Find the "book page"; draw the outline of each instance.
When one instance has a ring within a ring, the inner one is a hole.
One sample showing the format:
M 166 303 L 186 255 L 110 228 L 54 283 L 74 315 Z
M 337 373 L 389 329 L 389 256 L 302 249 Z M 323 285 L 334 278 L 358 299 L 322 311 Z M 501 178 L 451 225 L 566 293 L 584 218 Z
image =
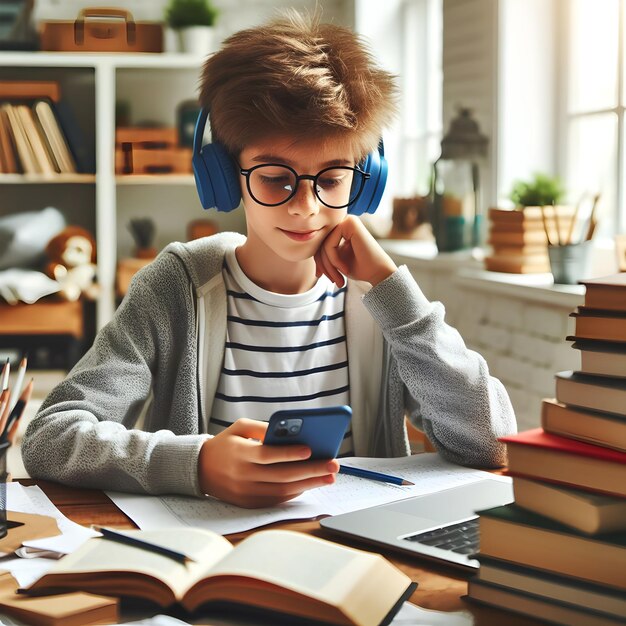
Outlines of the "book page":
M 141 548 L 102 538 L 94 538 L 89 540 L 75 552 L 65 557 L 49 570 L 48 574 L 79 574 L 83 572 L 102 572 L 104 577 L 104 572 L 140 572 L 161 580 L 171 588 L 177 598 L 182 598 L 186 589 L 204 576 L 209 568 L 233 549 L 231 544 L 221 536 L 199 529 L 188 529 L 175 528 L 155 531 L 126 530 L 121 532 L 185 554 L 195 560 L 184 565 L 169 557 Z
M 510 479 L 449 463 L 435 453 L 388 459 L 356 457 L 341 459 L 346 465 L 368 469 L 399 476 L 413 482 L 414 486 L 400 486 L 341 474 L 337 475 L 335 484 L 308 491 L 297 498 L 274 507 L 254 509 L 245 509 L 208 497 L 204 499 L 180 496 L 154 496 L 108 492 L 109 498 L 141 528 L 150 529 L 177 526 L 181 527 L 190 526 L 209 529 L 221 535 L 244 531 L 282 520 L 309 519 L 324 515 L 334 515 L 437 491 L 480 480 L 487 477 L 510 481 Z
M 255 533 L 236 546 L 232 551 L 212 567 L 208 576 L 229 575 L 251 577 L 313 597 L 326 601 L 331 597 L 340 597 L 355 584 L 354 576 L 347 576 L 346 573 L 367 570 L 377 559 L 376 555 L 352 549 L 324 540 L 292 531 L 268 530 Z

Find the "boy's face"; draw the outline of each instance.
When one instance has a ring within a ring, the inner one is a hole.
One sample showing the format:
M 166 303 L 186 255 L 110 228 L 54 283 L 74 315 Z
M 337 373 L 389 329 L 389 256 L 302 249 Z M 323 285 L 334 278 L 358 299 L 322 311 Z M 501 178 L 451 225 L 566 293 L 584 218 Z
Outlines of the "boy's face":
M 297 262 L 312 258 L 329 232 L 347 216 L 347 208 L 331 208 L 324 205 L 314 193 L 312 181 L 307 179 L 298 181 L 296 193 L 287 202 L 274 206 L 265 206 L 254 199 L 249 192 L 245 176 L 241 174 L 240 181 L 247 223 L 247 247 L 257 252 L 261 263 L 264 255 L 273 254 L 286 261 Z M 354 167 L 355 163 L 349 144 L 329 141 L 295 141 L 291 138 L 271 138 L 248 146 L 240 153 L 239 162 L 242 169 L 246 170 L 262 164 L 278 164 L 290 166 L 298 175 L 315 176 L 319 172 L 332 166 Z M 264 169 L 254 173 L 263 172 L 263 177 L 252 179 L 253 191 L 260 186 L 257 198 L 262 201 L 263 186 L 274 185 L 278 190 L 286 188 L 285 197 L 294 186 L 294 180 L 281 180 L 281 168 Z M 347 172 L 340 170 L 330 170 L 318 184 L 321 194 L 327 193 L 320 188 L 331 189 L 345 186 L 349 188 L 351 178 L 341 179 Z M 273 198 L 264 198 L 273 202 Z

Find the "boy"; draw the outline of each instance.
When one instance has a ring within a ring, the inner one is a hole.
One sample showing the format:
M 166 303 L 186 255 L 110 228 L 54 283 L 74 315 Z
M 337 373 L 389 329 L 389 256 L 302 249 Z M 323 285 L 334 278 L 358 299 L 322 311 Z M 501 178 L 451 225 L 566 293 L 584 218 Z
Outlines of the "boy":
M 479 355 L 468 350 L 457 332 L 445 324 L 442 304 L 428 302 L 404 266 L 398 269 L 351 211 L 368 179 L 361 166 L 364 155 L 375 154 L 381 133 L 394 114 L 396 93 L 392 76 L 378 68 L 360 40 L 350 31 L 295 14 L 231 36 L 204 67 L 200 101 L 210 116 L 213 141 L 222 145 L 244 204 L 248 237 L 226 233 L 185 244 L 170 244 L 154 262 L 138 274 L 113 320 L 101 331 L 89 352 L 47 399 L 29 427 L 23 445 L 24 463 L 32 476 L 81 486 L 153 493 L 207 494 L 244 507 L 268 506 L 293 498 L 305 490 L 333 483 L 338 461 L 310 461 L 310 450 L 301 446 L 269 447 L 261 445 L 269 417 L 276 409 L 350 404 L 353 410 L 352 423 L 339 454 L 398 456 L 408 454 L 404 414 L 418 421 L 442 455 L 457 463 L 495 467 L 505 462 L 504 450 L 496 437 L 515 431 L 515 418 L 506 392 Z M 143 411 L 143 429 L 136 428 Z

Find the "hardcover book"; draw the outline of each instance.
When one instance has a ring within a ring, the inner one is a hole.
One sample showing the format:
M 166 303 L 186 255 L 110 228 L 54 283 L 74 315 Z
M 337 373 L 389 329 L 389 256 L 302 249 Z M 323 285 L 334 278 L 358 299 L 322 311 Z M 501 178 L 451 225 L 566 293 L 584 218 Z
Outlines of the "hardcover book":
M 602 340 L 620 342 L 626 342 L 626 312 L 612 311 L 604 311 L 581 306 L 574 312 L 569 315 L 575 319 L 575 337 L 583 339 Z
M 381 556 L 343 546 L 305 534 L 283 530 L 260 531 L 248 537 L 235 547 L 221 535 L 198 528 L 177 528 L 151 531 L 126 531 L 125 534 L 191 556 L 195 561 L 181 563 L 167 556 L 139 547 L 98 538 L 89 539 L 75 552 L 63 558 L 25 591 L 30 594 L 74 590 L 140 598 L 164 607 L 179 604 L 190 612 L 212 604 L 236 604 L 266 612 L 281 613 L 295 618 L 312 619 L 332 624 L 355 626 L 377 626 L 388 623 L 416 586 L 411 579 Z
M 541 422 L 544 431 L 552 434 L 575 439 L 602 446 L 626 452 L 626 418 L 587 409 L 584 410 L 549 399 L 544 399 L 542 403 Z
M 579 339 L 575 337 L 568 337 L 567 340 L 575 340 L 571 347 L 580 351 L 580 372 L 588 374 L 597 375 L 626 378 L 626 344 L 622 343 L 615 343 L 604 341 L 598 341 Z
M 608 496 L 529 479 L 514 476 L 513 483 L 516 504 L 527 510 L 549 518 L 581 532 L 589 534 L 595 534 L 617 532 L 626 532 L 626 499 Z
M 622 497 L 626 497 L 626 453 L 547 433 L 540 428 L 498 439 L 507 444 L 508 458 L 508 470 L 511 475 L 534 478 Z
M 468 597 L 480 603 L 502 608 L 531 617 L 534 623 L 538 616 L 552 624 L 559 624 L 563 626 L 615 626 L 619 624 L 623 624 L 623 620 L 607 616 L 603 614 L 560 603 L 553 602 L 537 596 L 523 593 L 509 588 L 502 587 L 481 581 L 477 579 L 471 579 L 468 585 Z
M 588 609 L 604 613 L 612 617 L 622 617 L 626 615 L 626 596 L 621 592 L 599 585 L 563 576 L 548 573 L 537 569 L 520 566 L 486 557 L 481 557 L 479 570 L 476 578 L 482 582 L 493 584 L 546 599 L 564 603 L 582 609 Z
M 489 557 L 588 581 L 626 592 L 626 532 L 592 536 L 581 533 L 547 518 L 525 510 L 515 504 L 479 511 L 480 557 Z
M 617 378 L 586 375 L 578 372 L 564 371 L 556 374 L 556 397 L 558 401 L 567 404 L 626 417 L 626 380 Z
M 580 281 L 586 287 L 585 300 L 585 306 L 591 308 L 602 309 L 626 312 L 626 272 L 622 272 L 614 275 L 593 279 L 588 279 Z

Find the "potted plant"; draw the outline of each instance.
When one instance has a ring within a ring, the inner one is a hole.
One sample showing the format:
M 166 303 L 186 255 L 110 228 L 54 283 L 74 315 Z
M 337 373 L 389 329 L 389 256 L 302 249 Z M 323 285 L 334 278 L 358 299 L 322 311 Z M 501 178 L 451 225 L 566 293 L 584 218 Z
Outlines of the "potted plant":
M 210 0 L 170 0 L 165 11 L 165 19 L 168 25 L 177 35 L 180 51 L 188 53 L 205 55 L 212 51 L 214 39 L 214 24 L 219 12 L 212 4 Z
M 565 190 L 561 182 L 558 178 L 539 173 L 535 173 L 532 180 L 528 181 L 517 181 L 514 183 L 510 198 L 518 209 L 529 206 L 538 206 L 557 205 L 565 197 Z

